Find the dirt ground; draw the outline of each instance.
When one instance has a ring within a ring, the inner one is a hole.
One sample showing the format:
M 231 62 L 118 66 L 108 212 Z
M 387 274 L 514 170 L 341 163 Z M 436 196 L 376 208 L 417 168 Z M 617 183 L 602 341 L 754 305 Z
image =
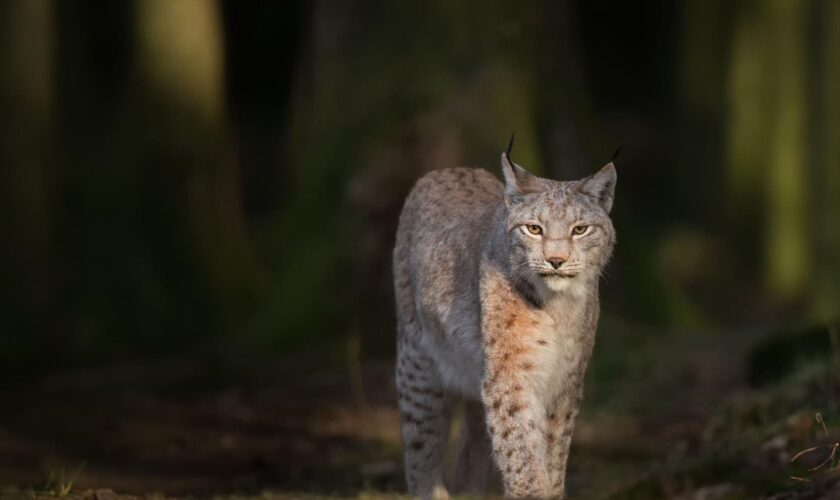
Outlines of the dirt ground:
M 59 373 L 24 389 L 6 390 L 0 396 L 0 498 L 31 498 L 65 496 L 88 499 L 197 497 L 202 498 L 292 498 L 326 496 L 391 499 L 404 489 L 391 363 L 387 361 L 365 362 L 361 377 L 362 392 L 345 369 L 299 370 L 296 366 L 307 361 L 281 362 L 258 377 L 227 384 L 206 383 L 201 364 L 175 361 Z M 739 478 L 772 477 L 779 480 L 778 491 L 791 494 L 774 498 L 836 498 L 821 492 L 813 481 L 803 487 L 789 477 L 782 459 L 767 458 L 782 453 L 765 442 L 738 444 L 734 458 L 722 452 L 709 453 L 709 421 L 721 412 L 715 403 L 729 386 L 725 375 L 694 381 L 692 391 L 664 393 L 656 404 L 681 411 L 663 411 L 641 417 L 630 412 L 617 412 L 597 406 L 584 408 L 576 433 L 568 481 L 570 498 L 753 498 L 751 486 Z M 803 442 L 788 439 L 794 430 L 773 430 L 786 459 Z M 805 408 L 797 418 L 810 421 L 812 414 Z M 628 398 L 654 398 L 650 393 L 638 392 Z M 597 400 L 598 384 L 594 381 L 593 396 Z M 722 442 L 737 442 L 732 437 L 721 437 Z M 806 435 L 814 434 L 813 425 L 807 426 Z M 825 488 L 834 488 L 836 474 Z
M 342 372 L 312 373 L 296 378 L 281 365 L 270 377 L 272 383 L 247 383 L 224 387 L 195 382 L 202 379 L 201 365 L 176 362 L 150 366 L 143 365 L 60 374 L 25 390 L 5 392 L 0 411 L 0 483 L 41 491 L 71 481 L 75 490 L 107 488 L 126 494 L 160 493 L 169 496 L 259 493 L 265 490 L 302 491 L 325 494 L 352 494 L 364 487 L 387 491 L 402 488 L 399 459 L 398 420 L 389 383 L 391 368 L 386 362 L 368 366 L 364 375 L 372 388 L 364 404 L 354 402 Z

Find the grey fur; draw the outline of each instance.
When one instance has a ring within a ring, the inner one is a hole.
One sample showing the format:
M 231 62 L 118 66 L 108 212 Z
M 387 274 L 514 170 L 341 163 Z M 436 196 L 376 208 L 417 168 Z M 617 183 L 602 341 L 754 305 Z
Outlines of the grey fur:
M 396 374 L 409 494 L 425 498 L 446 498 L 443 463 L 453 404 L 464 400 L 467 409 L 451 488 L 459 492 L 487 493 L 495 478 L 500 479 L 507 497 L 563 497 L 568 448 L 582 396 L 584 374 L 591 354 L 599 312 L 598 281 L 616 240 L 609 213 L 612 207 L 616 177 L 612 162 L 594 175 L 578 181 L 562 182 L 536 177 L 502 154 L 503 185 L 485 170 L 461 168 L 434 171 L 421 178 L 407 198 L 400 219 L 393 259 L 398 325 L 398 356 Z M 531 234 L 526 225 L 538 225 L 543 234 Z M 573 235 L 573 228 L 587 226 L 584 234 Z

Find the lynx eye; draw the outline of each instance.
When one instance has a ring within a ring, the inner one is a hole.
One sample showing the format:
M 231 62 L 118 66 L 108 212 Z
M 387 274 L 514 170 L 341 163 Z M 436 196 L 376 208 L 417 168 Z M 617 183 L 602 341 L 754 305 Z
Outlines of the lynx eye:
M 572 230 L 572 234 L 575 235 L 581 235 L 585 233 L 589 226 L 585 225 L 577 225 L 579 226 L 575 226 Z
M 543 232 L 542 228 L 538 225 L 532 224 L 530 224 L 525 226 L 528 232 L 533 235 L 541 235 Z

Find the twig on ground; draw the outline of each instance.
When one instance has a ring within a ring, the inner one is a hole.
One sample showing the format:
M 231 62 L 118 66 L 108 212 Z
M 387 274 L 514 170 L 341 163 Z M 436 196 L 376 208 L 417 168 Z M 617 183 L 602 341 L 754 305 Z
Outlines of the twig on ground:
M 819 450 L 830 448 L 831 451 L 828 457 L 819 464 L 806 470 L 809 472 L 816 472 L 830 464 L 829 468 L 832 468 L 839 449 L 840 449 L 840 442 L 836 442 L 828 444 L 811 447 L 803 450 L 797 453 L 790 459 L 790 463 L 794 463 L 798 459 L 804 456 Z M 815 417 L 817 421 L 822 427 L 826 440 L 830 436 L 821 413 L 817 412 Z M 811 480 L 807 478 L 791 475 L 790 478 L 799 481 L 809 482 Z

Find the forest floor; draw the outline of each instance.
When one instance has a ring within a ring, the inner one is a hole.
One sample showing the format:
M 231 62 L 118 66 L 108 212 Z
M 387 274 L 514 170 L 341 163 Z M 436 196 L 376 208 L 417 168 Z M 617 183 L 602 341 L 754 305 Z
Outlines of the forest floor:
M 275 364 L 257 377 L 226 384 L 205 383 L 202 364 L 178 361 L 94 369 L 56 374 L 24 390 L 0 392 L 0 499 L 65 497 L 77 499 L 152 498 L 395 498 L 404 488 L 391 362 L 369 360 L 356 375 L 340 368 L 312 369 L 311 359 L 300 357 Z M 705 337 L 700 341 L 672 336 L 667 342 L 614 337 L 613 348 L 602 351 L 588 378 L 587 401 L 576 430 L 568 481 L 569 498 L 637 498 L 728 499 L 741 498 L 840 498 L 839 449 L 832 458 L 832 444 L 839 440 L 840 375 L 832 357 L 810 361 L 770 385 L 755 390 L 742 384 L 743 348 Z M 825 429 L 815 418 L 820 411 L 830 425 Z M 796 453 L 817 446 L 827 446 L 807 452 L 791 464 Z M 633 353 L 614 348 L 634 344 Z

